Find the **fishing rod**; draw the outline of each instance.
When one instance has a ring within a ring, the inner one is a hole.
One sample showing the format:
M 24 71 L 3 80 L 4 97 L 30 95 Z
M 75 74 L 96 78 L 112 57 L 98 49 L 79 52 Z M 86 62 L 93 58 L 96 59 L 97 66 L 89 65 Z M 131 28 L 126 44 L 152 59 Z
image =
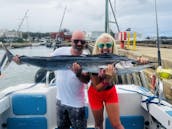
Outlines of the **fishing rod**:
M 159 32 L 158 19 L 157 8 L 157 4 L 156 0 L 154 0 L 155 15 L 156 29 L 156 37 L 157 35 L 156 43 L 157 49 L 158 63 L 158 70 L 159 68 L 162 69 L 161 57 L 160 46 Z M 155 91 L 155 95 L 159 96 L 158 97 L 158 103 L 160 104 L 161 103 L 161 99 L 163 92 L 163 83 L 160 76 L 158 75 L 157 85 Z
M 158 66 L 159 66 L 157 70 L 157 74 L 158 73 L 160 78 L 163 79 L 161 78 L 167 79 L 171 79 L 172 77 L 172 69 L 166 69 L 162 68 L 161 51 L 160 53 L 160 42 L 159 33 L 158 20 L 157 9 L 157 5 L 156 0 L 154 1 L 155 9 L 156 23 L 156 28 L 157 38 L 156 42 L 157 46 L 158 51 L 157 49 L 158 61 Z
M 154 0 L 155 4 L 154 2 L 155 8 L 155 12 L 156 24 L 156 28 L 157 38 L 156 43 L 158 51 L 157 50 L 158 58 L 158 66 L 159 66 L 163 65 L 161 63 L 161 58 L 160 45 L 159 32 L 158 22 L 157 9 L 157 4 L 156 0 Z

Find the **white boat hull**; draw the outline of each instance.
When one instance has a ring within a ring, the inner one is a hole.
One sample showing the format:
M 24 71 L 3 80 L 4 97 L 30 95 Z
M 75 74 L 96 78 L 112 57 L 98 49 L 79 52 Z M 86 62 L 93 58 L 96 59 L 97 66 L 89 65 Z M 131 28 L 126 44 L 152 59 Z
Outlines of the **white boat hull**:
M 50 129 L 54 129 L 57 127 L 56 122 L 56 87 L 52 86 L 47 86 L 44 84 L 38 84 L 34 86 L 33 84 L 24 84 L 14 87 L 8 88 L 0 93 L 0 125 L 0 129 L 4 129 L 5 126 L 8 129 Z M 149 104 L 149 112 L 147 106 L 145 102 L 143 104 L 142 100 L 147 100 L 145 99 L 149 98 L 144 96 L 153 96 L 150 92 L 141 87 L 133 85 L 118 85 L 116 86 L 119 97 L 120 108 L 120 112 L 121 120 L 125 128 L 126 129 L 156 129 L 158 125 L 162 129 L 172 129 L 172 107 L 168 102 L 162 101 L 166 106 L 155 104 Z M 85 102 L 87 114 L 88 128 L 94 128 L 94 121 L 91 110 L 90 110 L 87 97 L 87 89 L 86 92 L 86 100 Z M 110 129 L 112 128 L 109 121 L 108 117 L 105 110 L 104 114 L 105 118 L 104 119 L 104 129 Z M 154 101 L 158 102 L 156 99 Z

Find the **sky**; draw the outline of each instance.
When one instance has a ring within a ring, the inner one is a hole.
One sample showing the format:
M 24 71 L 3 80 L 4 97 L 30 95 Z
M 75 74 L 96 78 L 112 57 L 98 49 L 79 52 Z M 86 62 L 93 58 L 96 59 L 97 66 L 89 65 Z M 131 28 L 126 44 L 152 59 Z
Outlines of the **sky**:
M 76 30 L 82 30 L 87 32 L 92 31 L 104 31 L 105 21 L 105 0 L 0 0 L 0 30 L 4 29 L 13 30 L 17 30 L 23 19 L 26 12 L 27 12 L 27 16 L 26 16 L 20 29 L 21 31 L 36 32 L 58 32 L 59 28 L 65 8 L 66 6 L 66 11 L 62 25 L 62 28 L 66 28 L 71 31 Z M 117 21 L 120 31 L 124 31 L 128 28 L 131 28 L 131 31 L 135 31 L 145 36 L 152 36 L 156 35 L 155 4 L 155 0 L 111 0 L 113 7 L 114 7 Z M 156 0 L 157 4 L 158 25 L 160 36 L 172 36 L 172 0 Z M 112 30 L 117 33 L 117 29 L 116 25 L 111 23 L 110 25 Z M 114 19 L 111 12 L 109 14 L 111 22 L 115 20 Z

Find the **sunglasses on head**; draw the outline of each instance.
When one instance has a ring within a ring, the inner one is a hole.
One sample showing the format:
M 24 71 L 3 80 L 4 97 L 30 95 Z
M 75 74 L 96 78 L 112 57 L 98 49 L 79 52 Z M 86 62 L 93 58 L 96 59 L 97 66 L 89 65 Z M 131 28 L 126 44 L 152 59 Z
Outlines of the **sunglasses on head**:
M 113 44 L 112 42 L 107 42 L 109 43 L 99 43 L 98 46 L 100 48 L 104 48 L 106 45 L 106 48 L 111 48 Z
M 77 44 L 80 42 L 83 46 L 86 42 L 85 40 L 73 40 L 74 43 Z

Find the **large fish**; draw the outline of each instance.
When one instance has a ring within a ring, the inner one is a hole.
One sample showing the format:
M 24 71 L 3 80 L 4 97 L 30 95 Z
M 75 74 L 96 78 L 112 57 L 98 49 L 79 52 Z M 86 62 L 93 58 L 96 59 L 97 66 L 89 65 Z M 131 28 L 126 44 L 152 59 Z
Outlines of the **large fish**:
M 75 62 L 79 63 L 82 67 L 83 70 L 87 72 L 98 73 L 99 69 L 102 68 L 108 64 L 114 64 L 114 65 L 120 62 L 126 62 L 136 63 L 136 61 L 125 56 L 123 56 L 112 54 L 103 54 L 99 55 L 86 55 L 80 56 L 62 55 L 50 57 L 46 57 L 34 56 L 30 57 L 26 56 L 21 56 L 19 57 L 21 64 L 28 64 L 36 66 L 52 71 L 60 69 L 67 69 L 71 68 L 72 64 Z M 143 65 L 133 69 L 134 70 L 133 72 L 131 68 L 117 69 L 117 73 L 120 74 L 124 74 L 128 73 L 137 72 L 145 68 L 153 66 L 151 65 Z M 14 56 L 9 50 L 5 47 L 6 52 L 5 57 L 8 57 L 8 62 L 11 62 L 11 61 Z M 3 64 L 2 60 L 1 63 Z M 8 64 L 10 63 L 6 63 Z

